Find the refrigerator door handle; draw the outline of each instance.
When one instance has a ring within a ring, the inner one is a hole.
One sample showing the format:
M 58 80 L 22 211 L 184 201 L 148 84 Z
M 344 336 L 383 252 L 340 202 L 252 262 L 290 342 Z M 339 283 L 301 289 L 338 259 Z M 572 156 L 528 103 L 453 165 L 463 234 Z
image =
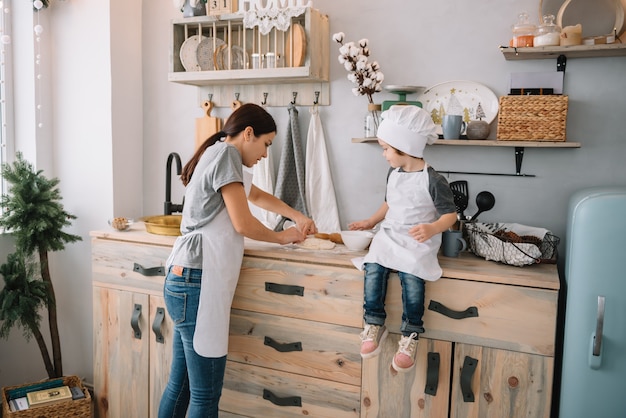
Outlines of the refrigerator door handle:
M 601 364 L 602 345 L 604 316 L 605 312 L 605 296 L 598 296 L 598 306 L 595 332 L 591 336 L 589 356 L 589 367 L 595 370 L 600 368 Z
M 598 296 L 598 301 L 597 322 L 596 326 L 595 339 L 593 349 L 593 356 L 600 356 L 601 352 L 602 341 L 603 327 L 605 307 L 605 296 Z

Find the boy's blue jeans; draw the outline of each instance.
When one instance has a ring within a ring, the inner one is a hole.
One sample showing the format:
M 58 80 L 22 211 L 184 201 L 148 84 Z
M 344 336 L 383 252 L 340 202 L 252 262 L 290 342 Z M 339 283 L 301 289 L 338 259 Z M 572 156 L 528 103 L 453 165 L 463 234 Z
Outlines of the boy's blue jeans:
M 226 363 L 226 356 L 218 358 L 209 358 L 198 355 L 193 348 L 193 338 L 199 301 L 202 270 L 184 268 L 181 276 L 176 275 L 169 271 L 166 277 L 164 289 L 165 304 L 168 312 L 174 323 L 173 340 L 173 353 L 171 370 L 168 382 L 160 402 L 158 418 L 197 418 L 218 417 L 218 405 L 222 390 Z
M 384 325 L 386 317 L 385 304 L 389 274 L 391 270 L 385 267 L 375 263 L 365 263 L 364 268 L 364 320 L 366 324 L 375 325 Z M 403 309 L 402 320 L 400 331 L 404 336 L 408 336 L 414 332 L 420 334 L 424 332 L 423 323 L 425 292 L 425 287 L 424 280 L 416 276 L 402 272 L 398 272 L 401 283 L 402 291 L 402 305 Z

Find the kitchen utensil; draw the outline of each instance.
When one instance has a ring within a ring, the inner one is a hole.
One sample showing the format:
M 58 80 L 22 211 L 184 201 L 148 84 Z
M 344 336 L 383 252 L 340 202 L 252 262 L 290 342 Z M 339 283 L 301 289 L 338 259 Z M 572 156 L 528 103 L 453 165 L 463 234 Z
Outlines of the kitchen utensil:
M 213 107 L 212 101 L 206 100 L 201 105 L 205 112 L 205 116 L 201 118 L 196 118 L 196 125 L 195 148 L 197 150 L 199 146 L 211 136 L 220 130 L 222 125 L 222 122 L 220 118 L 211 117 L 210 113 Z
M 206 37 L 197 35 L 192 35 L 183 42 L 180 49 L 179 54 L 181 62 L 186 71 L 200 71 L 201 69 L 198 61 L 197 50 L 198 47 L 201 42 L 206 39 Z
M 198 45 L 196 51 L 197 61 L 201 71 L 205 71 L 216 70 L 216 65 L 214 61 L 215 56 L 215 52 L 220 50 L 223 46 L 225 47 L 226 43 L 222 39 L 218 38 L 208 37 L 203 37 L 203 38 Z
M 467 210 L 468 202 L 468 197 L 462 193 L 456 190 L 452 190 L 455 205 L 459 220 L 465 220 L 465 216 L 463 213 L 466 208 Z
M 453 192 L 453 196 L 455 196 L 455 204 L 457 207 L 457 212 L 459 215 L 459 220 L 466 220 L 466 216 L 464 214 L 464 210 L 466 210 L 468 206 L 469 199 L 468 182 L 465 180 L 458 180 L 449 183 L 450 188 Z
M 299 67 L 304 65 L 304 63 L 306 52 L 306 35 L 304 27 L 297 23 L 293 23 L 287 34 L 285 45 L 285 67 Z
M 471 222 L 475 222 L 480 214 L 485 211 L 487 211 L 493 208 L 495 204 L 495 198 L 493 194 L 487 191 L 481 191 L 476 197 L 476 202 L 478 209 L 477 213 L 471 218 Z
M 351 230 L 349 231 L 344 230 L 340 232 L 342 240 L 344 244 L 349 250 L 353 250 L 357 251 L 366 249 L 372 241 L 374 234 L 368 231 Z

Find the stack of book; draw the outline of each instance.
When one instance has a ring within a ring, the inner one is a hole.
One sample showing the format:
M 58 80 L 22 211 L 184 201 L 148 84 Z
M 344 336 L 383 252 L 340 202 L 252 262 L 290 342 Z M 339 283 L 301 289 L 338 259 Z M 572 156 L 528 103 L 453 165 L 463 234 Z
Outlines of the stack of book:
M 85 394 L 80 387 L 72 386 L 72 387 L 65 385 L 63 379 L 60 378 L 8 390 L 6 394 L 10 410 L 13 412 L 44 406 L 63 401 L 80 399 L 85 398 Z

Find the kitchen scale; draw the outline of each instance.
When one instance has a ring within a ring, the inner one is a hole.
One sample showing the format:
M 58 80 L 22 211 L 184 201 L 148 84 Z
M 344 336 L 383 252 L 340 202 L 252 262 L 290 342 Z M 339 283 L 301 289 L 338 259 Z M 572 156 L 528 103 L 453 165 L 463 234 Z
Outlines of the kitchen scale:
M 390 106 L 395 105 L 413 105 L 422 108 L 422 103 L 418 101 L 406 101 L 406 95 L 420 91 L 426 88 L 422 86 L 407 86 L 391 85 L 389 86 L 385 86 L 385 90 L 398 95 L 398 100 L 389 100 L 383 101 L 382 106 L 383 111 L 387 110 Z

